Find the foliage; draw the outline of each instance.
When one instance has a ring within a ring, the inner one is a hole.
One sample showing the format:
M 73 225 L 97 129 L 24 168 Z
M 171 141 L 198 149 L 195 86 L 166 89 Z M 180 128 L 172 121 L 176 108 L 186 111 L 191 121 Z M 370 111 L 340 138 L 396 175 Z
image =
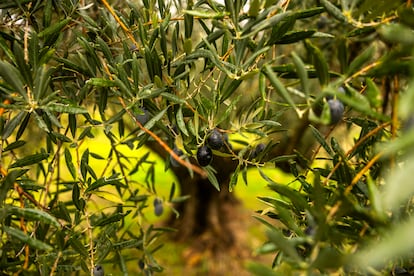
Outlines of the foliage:
M 185 166 L 191 174 L 200 174 L 218 189 L 233 189 L 239 176 L 246 180 L 247 167 L 255 167 L 269 184 L 272 194 L 261 197 L 269 206 L 258 219 L 269 227 L 269 241 L 257 251 L 277 255 L 271 268 L 252 263 L 251 270 L 259 273 L 305 271 L 314 273 L 391 271 L 398 267 L 412 268 L 412 236 L 411 199 L 413 190 L 409 186 L 413 135 L 411 123 L 414 94 L 412 48 L 414 41 L 411 2 L 383 1 L 374 6 L 368 1 L 271 1 L 241 0 L 217 2 L 213 1 L 95 1 L 49 0 L 43 1 L 10 0 L 1 2 L 0 48 L 1 146 L 1 185 L 0 192 L 2 245 L 0 266 L 1 272 L 47 275 L 83 270 L 92 273 L 96 264 L 111 264 L 127 275 L 127 262 L 134 261 L 147 274 L 162 271 L 152 254 L 160 248 L 155 242 L 162 233 L 171 229 L 154 227 L 145 221 L 145 216 L 155 204 L 157 215 L 162 213 L 162 205 L 185 200 L 185 195 L 177 196 L 173 184 L 169 197 L 161 200 L 157 194 L 154 164 L 147 153 L 137 156 L 126 156 L 120 148 L 141 149 L 148 143 L 158 143 L 171 157 L 165 158 L 167 170 L 171 164 Z M 310 158 L 299 152 L 278 156 L 272 155 L 279 142 L 275 135 L 289 129 L 293 121 L 306 122 L 320 146 Z M 200 167 L 195 160 L 198 149 L 206 145 L 213 130 L 223 134 L 224 146 L 213 150 L 213 154 L 237 160 L 238 164 L 227 188 L 218 183 L 213 166 Z M 265 175 L 260 168 L 288 161 L 297 184 L 279 183 Z M 329 99 L 340 100 L 345 106 L 345 119 L 326 133 L 323 126 L 338 120 L 338 112 L 331 116 Z M 100 132 L 106 137 L 109 153 L 104 157 L 83 145 L 94 142 Z M 358 132 L 351 146 L 336 137 L 335 130 Z M 100 170 L 93 166 L 95 160 L 108 160 L 107 166 Z M 255 138 L 254 142 L 232 138 L 233 134 Z M 274 217 L 283 224 L 282 228 L 273 223 Z M 133 177 L 138 174 L 144 176 L 142 182 Z M 103 198 L 105 206 L 94 207 Z M 406 128 L 399 128 L 400 122 L 406 122 Z M 323 157 L 323 166 L 315 161 Z

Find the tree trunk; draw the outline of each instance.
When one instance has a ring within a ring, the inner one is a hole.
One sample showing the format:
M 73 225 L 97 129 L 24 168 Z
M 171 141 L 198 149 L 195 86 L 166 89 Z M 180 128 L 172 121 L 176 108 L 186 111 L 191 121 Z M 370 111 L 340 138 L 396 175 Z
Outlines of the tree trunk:
M 248 228 L 247 224 L 253 221 L 233 192 L 229 192 L 228 188 L 231 175 L 234 171 L 238 163 L 232 159 L 215 156 L 211 165 L 217 171 L 216 176 L 220 186 L 220 192 L 213 186 L 208 179 L 195 174 L 191 177 L 186 167 L 171 167 L 178 179 L 182 195 L 190 195 L 189 199 L 174 206 L 180 214 L 178 218 L 173 214 L 165 223 L 177 230 L 171 238 L 175 241 L 183 241 L 191 246 L 182 254 L 188 266 L 193 267 L 199 265 L 207 259 L 209 263 L 203 263 L 203 266 L 207 265 L 208 275 L 222 275 L 231 271 L 236 271 L 242 275 L 246 274 L 243 268 L 243 261 L 252 251 L 246 240 Z M 152 143 L 148 146 L 165 158 L 166 152 L 156 144 Z M 192 158 L 190 162 L 197 164 L 196 160 Z
M 216 245 L 210 244 L 213 247 L 231 247 L 234 243 L 234 238 L 229 225 L 240 203 L 236 198 L 234 194 L 229 192 L 228 187 L 231 175 L 236 168 L 237 162 L 229 158 L 225 158 L 218 156 L 214 156 L 211 166 L 217 171 L 216 176 L 220 186 L 220 192 L 213 186 L 207 178 L 204 178 L 197 174 L 190 175 L 187 168 L 182 166 L 170 168 L 176 176 L 179 182 L 181 194 L 190 196 L 189 199 L 174 206 L 179 212 L 180 216 L 177 219 L 174 214 L 167 222 L 168 225 L 173 227 L 177 230 L 175 239 L 182 241 L 209 235 L 214 236 Z M 166 151 L 154 142 L 147 144 L 151 149 L 162 157 L 167 158 Z M 190 158 L 191 163 L 197 164 L 196 159 Z
M 209 249 L 216 250 L 232 247 L 235 242 L 235 238 L 233 237 L 234 229 L 231 229 L 231 222 L 240 204 L 233 193 L 230 193 L 228 189 L 231 173 L 235 170 L 237 163 L 231 159 L 215 156 L 212 165 L 217 171 L 216 177 L 220 185 L 220 191 L 216 190 L 209 180 L 198 175 L 190 176 L 187 169 L 183 167 L 173 169 L 178 179 L 180 180 L 181 194 L 190 196 L 189 200 L 177 205 L 176 208 L 180 214 L 179 218 L 172 217 L 169 222 L 177 231 L 176 238 L 180 240 L 186 240 L 195 238 L 211 236 L 215 240 L 208 242 Z

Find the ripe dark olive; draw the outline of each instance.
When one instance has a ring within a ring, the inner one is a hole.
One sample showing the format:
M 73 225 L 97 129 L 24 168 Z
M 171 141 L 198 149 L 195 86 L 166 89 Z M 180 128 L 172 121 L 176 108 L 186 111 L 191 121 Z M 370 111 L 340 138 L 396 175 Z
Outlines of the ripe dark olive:
M 143 125 L 145 125 L 150 119 L 150 114 L 148 110 L 144 107 L 143 107 L 139 110 L 141 110 L 140 114 L 136 115 L 136 117 L 137 121 L 141 123 Z
M 255 158 L 256 157 L 265 149 L 266 145 L 263 143 L 259 143 L 251 153 L 251 158 Z
M 210 164 L 212 160 L 213 156 L 212 151 L 209 147 L 204 145 L 197 150 L 197 160 L 200 166 L 206 166 Z
M 342 102 L 336 99 L 330 99 L 329 98 L 328 103 L 330 110 L 331 120 L 331 124 L 334 124 L 339 122 L 342 118 L 344 110 L 344 106 Z
M 305 229 L 304 233 L 309 236 L 313 236 L 316 232 L 316 229 L 314 227 L 310 226 L 309 226 Z
M 223 135 L 216 129 L 214 129 L 211 133 L 207 139 L 207 142 L 211 149 L 218 150 L 223 147 L 224 143 Z
M 100 265 L 96 265 L 93 270 L 93 275 L 96 276 L 104 276 L 104 270 L 102 266 Z
M 170 164 L 174 167 L 179 167 L 180 165 L 180 163 L 170 155 Z M 174 146 L 173 150 L 178 156 L 182 156 L 184 154 L 183 151 L 175 147 Z
M 138 265 L 141 270 L 143 270 L 145 267 L 145 263 L 142 259 L 138 261 Z
M 155 215 L 157 216 L 161 216 L 163 213 L 163 207 L 162 200 L 158 198 L 155 198 L 153 202 L 154 210 Z

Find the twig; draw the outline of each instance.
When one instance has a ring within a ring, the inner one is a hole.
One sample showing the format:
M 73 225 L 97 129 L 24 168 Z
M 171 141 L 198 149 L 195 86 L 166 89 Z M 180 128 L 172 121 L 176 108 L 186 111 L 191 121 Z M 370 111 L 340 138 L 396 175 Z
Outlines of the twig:
M 144 127 L 136 118 L 127 107 L 124 101 L 121 97 L 118 97 L 119 100 L 124 109 L 131 117 L 140 129 L 147 133 L 149 135 L 162 147 L 170 154 L 172 158 L 173 158 L 182 165 L 188 168 L 197 173 L 201 176 L 205 178 L 207 177 L 207 175 L 206 171 L 195 165 L 180 158 L 162 139 L 153 132 L 150 130 Z
M 137 50 L 139 50 L 139 45 L 137 41 L 135 39 L 133 35 L 129 29 L 125 25 L 106 0 L 100 0 L 118 23 L 122 29 L 127 35 L 134 44 L 135 45 Z

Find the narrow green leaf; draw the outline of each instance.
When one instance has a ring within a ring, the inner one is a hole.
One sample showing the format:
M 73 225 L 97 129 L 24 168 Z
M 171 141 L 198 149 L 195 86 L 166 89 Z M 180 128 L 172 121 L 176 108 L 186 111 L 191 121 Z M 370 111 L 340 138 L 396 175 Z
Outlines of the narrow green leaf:
M 68 148 L 65 148 L 64 153 L 66 165 L 68 169 L 74 180 L 76 180 L 76 170 L 74 165 L 72 161 L 72 156 Z
M 308 41 L 306 41 L 306 46 L 312 57 L 312 61 L 316 71 L 316 73 L 320 82 L 321 86 L 324 86 L 328 84 L 330 80 L 329 75 L 328 65 L 324 56 L 321 50 L 317 47 Z
M 185 136 L 189 136 L 189 134 L 186 127 L 186 123 L 184 121 L 182 109 L 182 106 L 180 105 L 177 111 L 176 115 L 176 119 L 177 125 L 178 127 Z
M 72 19 L 69 17 L 62 20 L 55 24 L 53 24 L 45 29 L 39 33 L 38 32 L 38 37 L 41 38 L 48 37 L 46 36 L 54 35 L 60 32 Z
M 55 132 L 51 131 L 53 132 L 50 132 L 49 134 L 54 136 L 54 137 L 62 142 L 66 143 L 70 143 L 73 141 L 70 138 L 65 135 L 61 133 Z
M 5 152 L 13 150 L 22 146 L 26 144 L 26 141 L 20 140 L 13 142 L 6 146 L 3 150 L 3 152 Z
M 298 191 L 294 190 L 288 186 L 275 183 L 269 183 L 268 186 L 269 188 L 283 196 L 287 197 L 292 203 L 295 208 L 299 211 L 303 211 L 309 209 L 309 206 L 306 200 Z
M 131 212 L 131 210 L 130 210 L 125 213 L 116 213 L 107 217 L 104 217 L 93 223 L 93 226 L 105 226 L 105 225 L 117 222 L 121 220 Z
M 306 70 L 305 65 L 299 56 L 294 52 L 292 52 L 292 58 L 296 68 L 297 73 L 301 82 L 302 89 L 306 96 L 306 101 L 307 99 L 308 101 L 310 92 L 308 75 Z
M 0 60 L 0 77 L 17 92 L 27 100 L 27 94 L 24 88 L 24 86 L 20 72 L 13 66 L 9 63 L 5 61 Z
M 236 186 L 240 170 L 240 164 L 239 164 L 236 169 L 232 174 L 229 182 L 229 191 L 232 192 L 234 187 Z
M 184 15 L 184 28 L 185 39 L 191 38 L 193 30 L 194 18 L 195 17 L 187 12 L 192 9 L 192 5 L 188 5 L 187 8 L 186 12 Z
M 276 40 L 275 44 L 289 44 L 304 40 L 304 39 L 312 37 L 315 33 L 317 31 L 313 30 L 307 30 L 303 31 L 294 31 L 287 33 L 283 36 L 277 41 Z
M 86 81 L 86 84 L 94 86 L 103 87 L 112 87 L 116 86 L 116 85 L 115 81 L 103 78 L 91 78 Z
M 298 112 L 295 103 L 291 97 L 288 91 L 282 83 L 278 78 L 276 74 L 273 72 L 272 67 L 268 64 L 264 66 L 264 68 L 263 72 L 269 80 L 272 85 L 275 89 L 278 94 L 297 112 Z
M 121 110 L 116 114 L 111 117 L 106 123 L 108 125 L 110 125 L 122 119 L 123 115 L 127 112 L 123 109 Z
M 9 121 L 7 123 L 4 127 L 2 135 L 2 139 L 5 140 L 10 136 L 18 125 L 20 125 L 26 114 L 26 112 L 25 111 L 21 111 Z
M 74 183 L 72 189 L 72 201 L 77 209 L 77 210 L 82 211 L 83 211 L 85 204 L 84 200 L 81 198 L 80 197 L 80 190 L 78 184 L 79 183 Z
M 12 171 L 8 171 L 8 173 L 0 183 L 1 183 L 0 188 L 0 205 L 1 207 L 4 203 L 4 201 L 7 196 L 9 191 L 13 186 L 13 185 L 18 177 L 22 175 L 25 171 L 26 170 L 10 170 Z
M 176 186 L 176 185 L 174 181 L 171 186 L 170 192 L 169 194 L 168 201 L 172 201 L 174 197 Z
M 70 132 L 71 130 L 72 137 L 76 137 L 77 125 L 76 115 L 74 114 L 69 114 L 68 116 L 69 124 Z
M 66 105 L 58 103 L 51 103 L 47 105 L 42 107 L 43 109 L 60 113 L 78 114 L 87 113 L 89 112 L 83 107 L 71 105 Z
M 52 246 L 37 239 L 33 238 L 29 235 L 18 229 L 10 227 L 4 226 L 2 226 L 3 231 L 12 237 L 17 239 L 24 243 L 28 244 L 32 248 L 40 250 L 49 251 L 53 250 Z
M 295 247 L 295 244 L 289 240 L 285 237 L 284 236 L 280 228 L 276 230 L 268 232 L 268 237 L 270 241 L 274 243 L 277 247 L 287 255 L 296 261 L 299 262 L 301 261 L 301 257 L 299 256 Z
M 259 221 L 271 230 L 271 231 L 276 230 L 277 230 L 277 227 L 276 226 L 272 224 L 267 220 L 262 217 L 254 215 L 253 214 L 253 218 L 254 218 Z
M 53 68 L 49 68 L 48 69 L 46 65 L 42 65 L 37 68 L 35 77 L 34 82 L 33 93 L 35 100 L 39 102 L 39 100 L 44 98 L 47 93 L 48 86 L 50 82 L 52 73 L 57 69 Z
M 42 116 L 38 115 L 37 112 L 33 112 L 32 114 L 34 114 L 37 125 L 39 128 L 46 132 L 50 132 L 50 131 L 47 125 L 46 126 L 46 122 L 43 120 Z
M 198 9 L 196 10 L 184 10 L 184 13 L 189 15 L 198 17 L 199 18 L 219 19 L 223 18 L 229 14 L 230 13 L 224 12 L 218 12 L 210 10 L 206 10 Z
M 218 191 L 220 191 L 220 185 L 215 175 L 215 174 L 214 170 L 210 167 L 205 167 L 205 169 L 207 172 L 207 177 L 210 182 L 217 190 Z
M 241 37 L 241 39 L 253 37 L 255 35 L 259 32 L 266 29 L 270 28 L 274 26 L 283 20 L 288 16 L 291 15 L 291 11 L 286 11 L 288 12 L 282 12 L 274 15 L 274 16 L 265 19 L 251 28 L 251 31 L 248 33 L 243 33 Z
M 347 22 L 347 18 L 344 15 L 341 10 L 334 5 L 328 0 L 322 0 L 320 1 L 322 5 L 326 10 L 328 13 L 341 22 Z
M 377 85 L 375 83 L 371 78 L 367 78 L 365 79 L 366 85 L 366 96 L 370 103 L 370 105 L 377 108 L 381 106 L 382 105 L 382 101 L 381 92 Z
M 5 56 L 7 56 L 11 61 L 16 62 L 16 59 L 9 45 L 3 37 L 4 36 L 0 36 L 0 50 L 1 48 L 4 52 Z
M 29 155 L 15 161 L 10 167 L 11 168 L 22 167 L 31 165 L 36 164 L 48 158 L 50 154 L 46 153 L 39 153 L 37 154 Z
M 349 66 L 347 71 L 347 75 L 349 76 L 361 69 L 363 65 L 367 63 L 368 61 L 372 59 L 373 55 L 377 52 L 375 47 L 373 46 L 369 46 L 371 47 L 368 47 L 353 60 Z
M 141 239 L 131 239 L 129 240 L 123 241 L 112 244 L 113 249 L 118 250 L 120 250 L 128 248 L 138 248 L 143 245 L 143 240 Z
M 278 24 L 272 28 L 272 31 L 270 37 L 267 42 L 266 45 L 272 45 L 277 43 L 280 39 L 283 36 L 290 30 L 293 28 L 296 21 L 296 18 L 293 16 L 289 16 L 289 17 L 279 24 Z
M 25 117 L 21 123 L 15 137 L 16 140 L 19 140 L 23 134 L 30 121 L 31 113 L 27 113 Z
M 25 59 L 23 50 L 20 45 L 19 43 L 13 43 L 13 49 L 14 55 L 16 59 L 16 63 L 23 79 L 29 86 L 29 87 L 34 88 L 33 85 L 33 80 L 32 73 Z
M 236 90 L 239 87 L 242 82 L 242 80 L 238 79 L 233 79 L 222 91 L 222 92 L 220 100 L 221 104 L 223 102 L 231 96 Z
M 323 136 L 319 131 L 319 130 L 314 127 L 315 126 L 309 125 L 310 128 L 314 136 L 321 145 L 330 156 L 333 156 L 334 154 L 334 153 L 328 144 Z
M 120 184 L 120 180 L 122 180 L 122 178 L 112 176 L 108 178 L 104 177 L 97 179 L 96 181 L 89 185 L 85 191 L 85 193 L 89 193 L 101 187 L 108 185 L 118 185 Z
M 43 223 L 50 224 L 58 228 L 60 228 L 60 224 L 56 219 L 56 218 L 49 214 L 44 211 L 30 208 L 8 207 L 10 208 L 6 208 L 6 211 L 11 214 L 19 217 L 23 217 L 28 220 L 34 221 L 38 221 Z
M 312 17 L 320 14 L 324 12 L 325 9 L 322 7 L 313 7 L 315 8 L 311 8 L 297 11 L 293 14 L 296 19 L 300 19 Z
M 162 92 L 161 95 L 162 97 L 167 99 L 173 102 L 173 103 L 180 104 L 184 104 L 185 102 L 185 100 L 174 94 L 167 92 Z
M 109 64 L 113 64 L 113 54 L 112 54 L 110 49 L 107 43 L 99 36 L 96 38 L 96 42 L 98 43 L 100 49 L 104 55 L 105 57 L 109 62 Z

